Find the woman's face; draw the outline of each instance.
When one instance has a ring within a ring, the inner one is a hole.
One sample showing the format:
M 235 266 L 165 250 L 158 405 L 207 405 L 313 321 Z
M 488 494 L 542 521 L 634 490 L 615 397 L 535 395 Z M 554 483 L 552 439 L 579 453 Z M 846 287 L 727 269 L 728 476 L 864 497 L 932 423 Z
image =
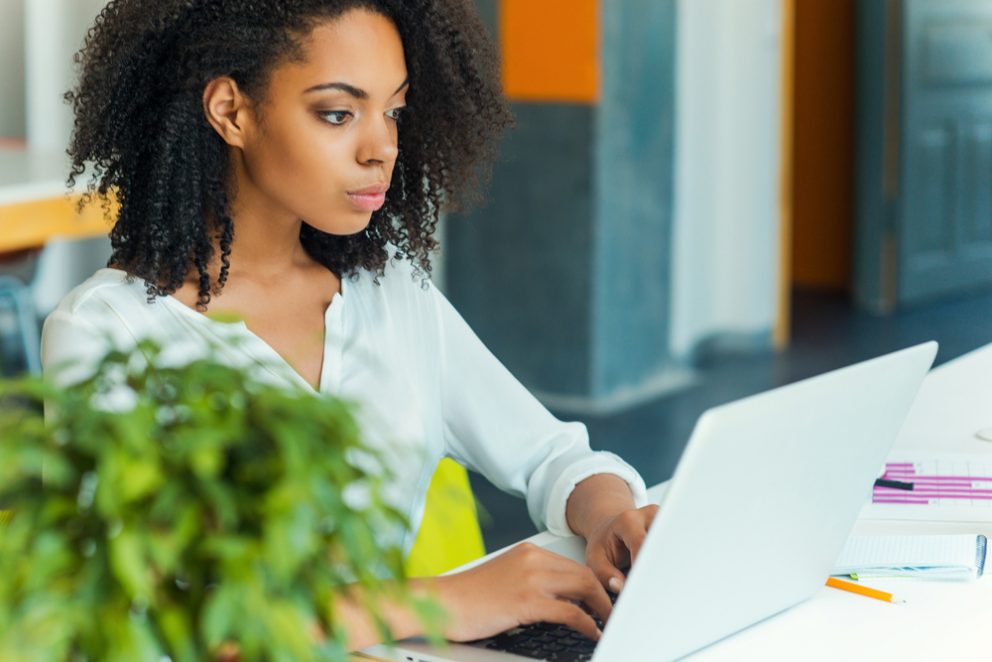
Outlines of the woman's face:
M 253 201 L 271 209 L 271 213 L 290 216 L 329 234 L 346 235 L 362 231 L 370 221 L 372 212 L 382 206 L 398 153 L 398 116 L 405 104 L 407 72 L 401 39 L 393 23 L 381 15 L 357 8 L 315 28 L 305 43 L 305 62 L 285 62 L 274 69 L 259 116 L 254 116 L 244 134 L 240 192 L 249 189 Z

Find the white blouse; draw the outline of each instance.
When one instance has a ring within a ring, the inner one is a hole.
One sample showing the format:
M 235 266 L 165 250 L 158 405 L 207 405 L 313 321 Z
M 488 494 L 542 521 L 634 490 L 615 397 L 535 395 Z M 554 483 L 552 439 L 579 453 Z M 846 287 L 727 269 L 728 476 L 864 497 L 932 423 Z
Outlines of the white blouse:
M 361 271 L 356 281 L 345 277 L 325 313 L 325 342 L 319 390 L 354 402 L 364 441 L 382 451 L 396 477 L 390 501 L 401 504 L 412 527 L 400 544 L 408 551 L 421 521 L 427 488 L 438 461 L 445 455 L 482 474 L 502 490 L 526 498 L 529 513 L 536 526 L 560 535 L 570 535 L 565 514 L 566 501 L 577 483 L 594 474 L 611 473 L 628 482 L 638 507 L 647 504 L 644 482 L 636 471 L 612 453 L 591 451 L 585 426 L 578 422 L 562 422 L 550 414 L 487 349 L 443 295 L 428 281 L 425 288 L 408 261 L 391 260 L 377 285 L 368 271 Z M 306 380 L 242 322 L 230 323 L 213 320 L 168 295 L 148 303 L 143 280 L 127 281 L 125 271 L 103 268 L 67 296 L 45 322 L 42 338 L 42 361 L 46 375 L 65 386 L 91 375 L 96 362 L 110 346 L 128 350 L 140 339 L 153 338 L 163 347 L 163 361 L 187 361 L 213 350 L 216 358 L 247 369 L 261 380 L 313 390 Z

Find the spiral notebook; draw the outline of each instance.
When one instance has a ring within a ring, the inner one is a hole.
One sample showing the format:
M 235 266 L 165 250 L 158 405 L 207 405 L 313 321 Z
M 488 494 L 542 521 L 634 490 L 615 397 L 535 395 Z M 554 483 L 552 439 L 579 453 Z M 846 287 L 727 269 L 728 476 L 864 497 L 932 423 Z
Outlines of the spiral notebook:
M 833 575 L 851 575 L 859 578 L 874 577 L 909 577 L 948 581 L 973 579 L 982 576 L 986 562 L 987 540 L 984 535 L 965 534 L 961 535 L 862 536 L 853 536 L 849 539 L 835 565 Z

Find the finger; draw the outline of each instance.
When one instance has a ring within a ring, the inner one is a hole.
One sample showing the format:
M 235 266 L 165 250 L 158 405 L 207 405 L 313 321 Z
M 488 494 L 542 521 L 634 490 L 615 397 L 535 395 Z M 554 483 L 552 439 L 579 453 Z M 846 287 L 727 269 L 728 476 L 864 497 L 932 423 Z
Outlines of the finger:
M 647 515 L 647 519 L 645 525 L 645 529 L 650 529 L 656 516 L 660 509 L 659 505 L 653 504 L 648 505 L 639 510 L 644 511 Z
M 530 563 L 539 565 L 542 571 L 534 576 L 540 587 L 549 597 L 570 599 L 583 603 L 604 622 L 608 619 L 612 609 L 612 603 L 604 588 L 590 568 L 566 557 L 538 547 L 532 547 L 525 550 L 530 556 Z
M 600 638 L 601 632 L 592 617 L 575 604 L 559 600 L 552 600 L 541 606 L 541 615 L 544 620 L 565 625 L 595 641 Z
M 589 549 L 587 553 L 587 563 L 597 579 L 604 588 L 615 593 L 619 591 L 624 578 L 622 573 L 614 562 L 610 557 L 605 547 L 597 544 L 595 547 Z
M 552 588 L 556 596 L 581 602 L 605 623 L 608 619 L 612 611 L 612 603 L 604 588 L 593 573 L 590 568 L 576 564 L 576 568 L 565 572 L 557 573 L 552 581 L 556 583 Z
M 617 533 L 629 551 L 630 556 L 631 566 L 635 563 L 647 533 L 647 529 L 653 519 L 653 513 L 648 513 L 648 506 L 646 508 L 631 512 L 632 517 L 625 518 L 618 528 Z
M 623 533 L 622 538 L 630 553 L 631 561 L 631 567 L 635 563 L 646 535 L 646 531 L 640 531 L 634 530 Z

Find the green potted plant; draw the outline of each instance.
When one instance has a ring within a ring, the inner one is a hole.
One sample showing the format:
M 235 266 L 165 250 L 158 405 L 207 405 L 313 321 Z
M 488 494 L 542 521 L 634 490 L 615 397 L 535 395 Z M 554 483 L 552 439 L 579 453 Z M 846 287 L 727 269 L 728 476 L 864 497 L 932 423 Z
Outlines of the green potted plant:
M 236 650 L 241 660 L 345 660 L 344 634 L 332 611 L 336 588 L 356 581 L 365 588 L 371 613 L 382 590 L 414 607 L 428 624 L 438 615 L 429 603 L 412 599 L 403 582 L 401 549 L 381 542 L 381 532 L 406 527 L 405 518 L 382 497 L 388 473 L 360 469 L 378 457 L 364 445 L 348 402 L 254 382 L 243 371 L 206 358 L 176 367 L 154 367 L 160 349 L 148 341 L 131 353 L 109 352 L 91 378 L 70 389 L 59 389 L 36 377 L 0 382 L 0 507 L 10 513 L 0 531 L 0 659 L 107 660 L 196 660 L 216 658 L 221 650 Z

